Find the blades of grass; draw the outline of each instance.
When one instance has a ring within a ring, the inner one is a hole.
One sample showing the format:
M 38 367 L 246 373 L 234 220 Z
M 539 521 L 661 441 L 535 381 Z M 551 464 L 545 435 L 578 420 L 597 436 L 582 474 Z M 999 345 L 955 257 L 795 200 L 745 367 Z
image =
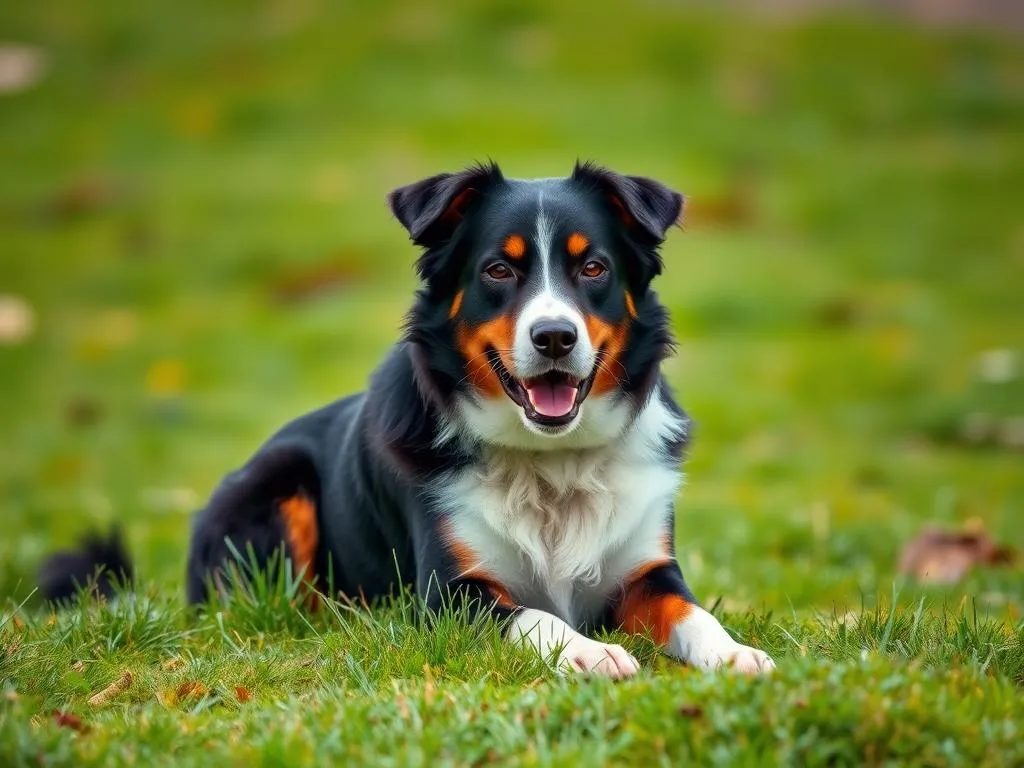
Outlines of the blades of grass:
M 886 625 L 879 642 L 878 649 L 878 653 L 885 653 L 890 639 L 891 638 L 897 615 L 897 603 L 899 590 L 896 582 L 893 582 L 892 591 L 892 598 Z

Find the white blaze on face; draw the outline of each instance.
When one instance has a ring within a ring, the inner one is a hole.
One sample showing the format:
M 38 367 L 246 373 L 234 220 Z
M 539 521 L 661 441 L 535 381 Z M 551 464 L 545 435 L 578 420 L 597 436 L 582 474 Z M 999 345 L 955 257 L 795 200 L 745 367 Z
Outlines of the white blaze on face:
M 540 273 L 539 290 L 527 300 L 517 319 L 512 356 L 515 367 L 515 375 L 522 379 L 537 376 L 552 370 L 552 361 L 539 353 L 534 347 L 530 330 L 539 322 L 545 320 L 566 321 L 572 324 L 576 331 L 577 341 L 571 353 L 558 362 L 558 369 L 579 379 L 589 376 L 595 362 L 593 349 L 582 314 L 571 304 L 571 297 L 559 294 L 553 272 L 559 268 L 551 258 L 555 251 L 553 223 L 544 213 L 542 192 L 534 239 Z M 545 413 L 540 407 L 557 409 L 561 393 L 538 393 L 530 393 L 539 397 L 533 404 L 539 413 Z M 560 415 L 553 413 L 544 415 Z

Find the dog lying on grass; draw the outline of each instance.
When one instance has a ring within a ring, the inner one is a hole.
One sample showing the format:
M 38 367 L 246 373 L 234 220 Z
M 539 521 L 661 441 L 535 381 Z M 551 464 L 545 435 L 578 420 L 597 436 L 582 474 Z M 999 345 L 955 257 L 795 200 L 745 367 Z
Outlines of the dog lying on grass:
M 411 585 L 430 612 L 457 603 L 501 621 L 510 642 L 526 642 L 567 669 L 621 678 L 636 674 L 639 664 L 620 646 L 595 641 L 586 632 L 609 627 L 648 633 L 668 654 L 704 670 L 728 666 L 744 673 L 769 672 L 775 665 L 765 652 L 737 643 L 690 593 L 674 554 L 674 507 L 689 424 L 659 370 L 672 345 L 667 313 L 649 286 L 663 268 L 658 249 L 682 210 L 682 196 L 655 181 L 578 163 L 568 178 L 512 180 L 493 164 L 429 178 L 392 192 L 389 206 L 422 252 L 417 264 L 421 282 L 403 336 L 371 378 L 369 389 L 294 420 L 273 436 L 244 467 L 227 476 L 194 521 L 187 567 L 188 600 L 202 603 L 211 589 L 229 590 L 228 567 L 237 551 L 249 551 L 264 566 L 282 545 L 295 571 L 323 586 L 329 573 L 333 591 L 371 601 Z M 128 557 L 116 543 L 93 539 L 81 553 L 62 553 L 43 567 L 43 594 L 52 599 L 69 596 L 98 567 L 130 571 Z

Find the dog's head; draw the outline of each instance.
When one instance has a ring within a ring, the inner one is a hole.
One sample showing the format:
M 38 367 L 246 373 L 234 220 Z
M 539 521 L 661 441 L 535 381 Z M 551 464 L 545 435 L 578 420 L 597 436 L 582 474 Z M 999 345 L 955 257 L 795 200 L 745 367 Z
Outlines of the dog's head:
M 578 164 L 569 177 L 526 181 L 505 179 L 496 165 L 474 167 L 459 173 L 438 175 L 394 191 L 389 199 L 394 214 L 424 251 L 417 265 L 424 284 L 409 318 L 408 331 L 421 388 L 446 411 L 450 430 L 500 445 L 533 448 L 594 445 L 611 440 L 651 391 L 660 362 L 671 343 L 665 312 L 648 286 L 662 266 L 658 250 L 668 228 L 679 219 L 683 196 L 648 178 L 621 175 L 592 165 Z

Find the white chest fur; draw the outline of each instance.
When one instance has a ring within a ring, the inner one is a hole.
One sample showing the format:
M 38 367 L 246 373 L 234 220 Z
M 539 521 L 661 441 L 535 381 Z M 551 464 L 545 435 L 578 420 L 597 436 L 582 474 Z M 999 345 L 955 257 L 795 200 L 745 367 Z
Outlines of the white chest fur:
M 645 562 L 664 555 L 671 505 L 681 482 L 681 474 L 664 452 L 665 439 L 679 435 L 686 426 L 653 397 L 623 434 L 603 447 L 550 451 L 486 448 L 482 462 L 449 478 L 438 491 L 438 500 L 451 516 L 451 533 L 477 555 L 479 561 L 470 571 L 478 569 L 502 582 L 523 605 L 550 611 L 574 626 L 592 617 L 628 573 Z

